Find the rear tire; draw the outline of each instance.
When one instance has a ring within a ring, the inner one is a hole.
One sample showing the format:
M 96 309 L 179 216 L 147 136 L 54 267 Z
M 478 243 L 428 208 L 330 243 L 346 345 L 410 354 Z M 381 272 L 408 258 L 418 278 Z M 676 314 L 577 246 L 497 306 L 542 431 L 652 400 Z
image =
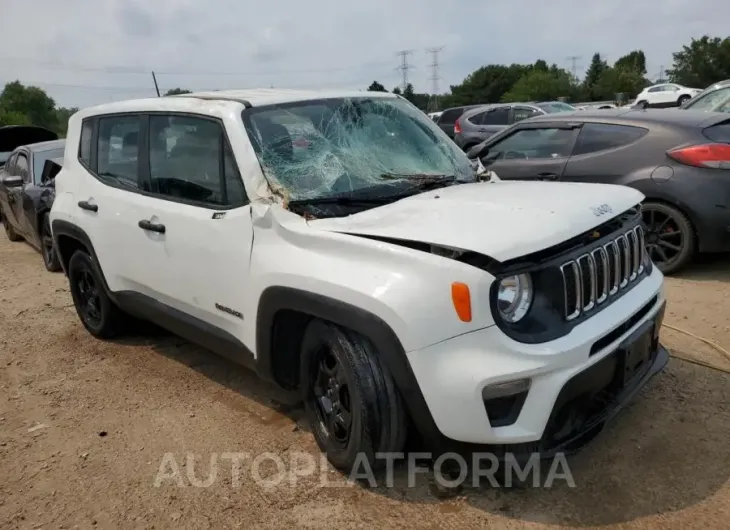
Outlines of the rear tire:
M 14 228 L 10 224 L 4 215 L 2 217 L 2 222 L 6 235 L 11 242 L 17 242 L 22 240 L 23 238 L 15 232 Z
M 368 339 L 356 333 L 326 322 L 315 320 L 309 325 L 302 342 L 300 382 L 306 415 L 317 443 L 334 467 L 344 472 L 368 470 L 362 463 L 363 457 L 374 471 L 387 463 L 384 458 L 377 458 L 377 453 L 397 453 L 403 450 L 407 432 L 407 414 L 402 399 L 388 370 L 381 362 L 379 354 Z
M 61 270 L 61 266 L 60 259 L 56 251 L 55 246 L 51 232 L 49 215 L 47 212 L 43 217 L 40 231 L 41 249 L 44 264 L 47 270 L 51 272 L 57 272 Z
M 643 219 L 646 226 L 646 240 L 647 250 L 653 262 L 664 274 L 669 275 L 677 272 L 684 268 L 693 260 L 697 246 L 697 240 L 694 228 L 688 217 L 678 209 L 665 203 L 648 201 L 642 204 Z
M 101 275 L 98 271 L 91 256 L 84 251 L 78 250 L 71 257 L 68 267 L 68 273 L 70 289 L 75 307 L 82 323 L 89 333 L 100 339 L 110 339 L 118 336 L 122 330 L 125 316 L 107 295 Z
M 685 103 L 691 99 L 691 96 L 687 95 L 683 95 L 678 98 L 678 102 L 677 102 L 680 107 Z

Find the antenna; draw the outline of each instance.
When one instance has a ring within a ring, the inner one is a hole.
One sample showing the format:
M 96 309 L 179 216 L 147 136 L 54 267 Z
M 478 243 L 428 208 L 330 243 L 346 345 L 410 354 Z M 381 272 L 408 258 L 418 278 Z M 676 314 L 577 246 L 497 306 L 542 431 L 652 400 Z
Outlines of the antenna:
M 408 63 L 408 57 L 413 54 L 413 50 L 402 50 L 397 53 L 401 58 L 401 64 L 396 68 L 401 71 L 402 77 L 402 85 L 401 89 L 404 93 L 408 84 L 408 70 L 415 68 Z
M 152 76 L 156 91 L 158 97 L 160 97 L 160 92 L 156 78 L 154 71 L 152 71 Z
M 430 66 L 432 73 L 430 79 L 432 82 L 432 93 L 428 103 L 428 110 L 431 112 L 438 110 L 439 80 L 441 79 L 439 73 L 440 67 L 438 57 L 439 52 L 443 50 L 444 46 L 428 48 L 427 51 L 433 57 Z

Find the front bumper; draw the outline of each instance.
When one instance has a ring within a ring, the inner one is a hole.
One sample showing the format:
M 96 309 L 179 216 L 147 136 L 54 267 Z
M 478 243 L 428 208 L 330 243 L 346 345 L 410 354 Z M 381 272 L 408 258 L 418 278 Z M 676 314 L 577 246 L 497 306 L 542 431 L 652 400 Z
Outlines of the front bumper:
M 605 423 L 622 408 L 651 377 L 663 369 L 669 359 L 666 350 L 659 345 L 658 336 L 666 304 L 662 287 L 663 277 L 656 269 L 653 273 L 623 297 L 577 327 L 567 336 L 545 344 L 523 344 L 510 340 L 496 326 L 473 332 L 407 355 L 431 416 L 440 434 L 439 445 L 455 446 L 466 444 L 481 446 L 493 453 L 540 453 L 548 456 L 554 452 L 572 452 L 599 432 Z M 486 386 L 529 378 L 531 385 L 514 418 L 499 427 L 491 422 L 482 392 Z M 616 379 L 623 360 L 621 347 L 646 330 L 652 330 L 650 355 L 640 372 L 628 384 Z

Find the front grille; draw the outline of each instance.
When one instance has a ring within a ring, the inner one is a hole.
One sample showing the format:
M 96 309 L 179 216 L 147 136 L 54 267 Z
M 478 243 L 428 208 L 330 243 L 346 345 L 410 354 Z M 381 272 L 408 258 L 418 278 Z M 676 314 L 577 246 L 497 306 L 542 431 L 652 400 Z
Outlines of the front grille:
M 560 268 L 563 280 L 565 305 L 564 316 L 567 321 L 576 319 L 582 314 L 591 312 L 637 280 L 644 271 L 644 258 L 645 246 L 644 233 L 641 226 L 636 226 L 599 247 L 563 264 Z

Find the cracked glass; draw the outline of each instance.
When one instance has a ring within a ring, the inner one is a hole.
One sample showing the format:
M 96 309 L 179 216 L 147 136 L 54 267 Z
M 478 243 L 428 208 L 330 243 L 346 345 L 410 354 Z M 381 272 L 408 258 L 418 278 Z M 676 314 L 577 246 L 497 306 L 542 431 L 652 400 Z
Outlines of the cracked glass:
M 422 112 L 402 98 L 365 97 L 359 98 L 333 98 L 251 108 L 243 112 L 243 120 L 266 179 L 272 191 L 287 201 L 302 201 L 332 197 L 388 196 L 413 187 L 413 183 L 448 178 L 458 182 L 473 182 L 475 178 L 473 166 L 462 151 Z

